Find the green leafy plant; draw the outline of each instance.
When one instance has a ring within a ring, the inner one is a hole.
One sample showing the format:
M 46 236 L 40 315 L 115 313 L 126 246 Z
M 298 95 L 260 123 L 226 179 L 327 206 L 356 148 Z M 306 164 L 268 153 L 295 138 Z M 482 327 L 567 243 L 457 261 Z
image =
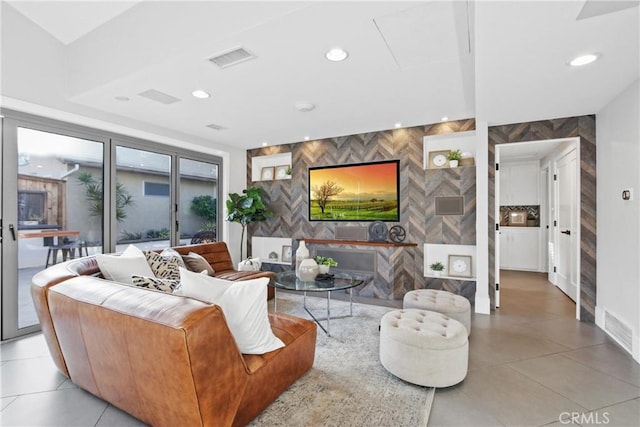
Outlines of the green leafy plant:
M 215 198 L 210 195 L 202 195 L 192 198 L 190 209 L 192 213 L 204 219 L 205 223 L 211 223 L 215 224 L 217 217 L 217 202 Z
M 121 241 L 130 241 L 141 240 L 143 236 L 143 232 L 132 232 L 122 231 L 121 233 L 122 237 Z
M 168 239 L 170 236 L 170 231 L 168 228 L 164 228 L 159 230 L 155 230 L 151 229 L 146 232 L 146 238 L 155 239 Z
M 455 150 L 451 150 L 447 156 L 448 160 L 459 160 L 462 158 L 462 154 L 461 150 L 457 149 Z
M 249 187 L 240 194 L 236 193 L 230 193 L 229 198 L 226 202 L 226 206 L 228 214 L 226 218 L 227 221 L 239 223 L 242 227 L 242 231 L 240 245 L 240 259 L 242 259 L 244 238 L 246 226 L 251 223 L 264 221 L 273 215 L 273 212 L 268 209 L 262 198 L 266 193 L 262 188 L 254 187 Z
M 102 181 L 96 180 L 92 174 L 88 172 L 82 172 L 78 174 L 77 178 L 84 187 L 85 191 L 85 195 L 89 203 L 89 212 L 91 216 L 102 217 L 103 213 L 103 206 L 104 194 Z M 123 184 L 116 182 L 116 219 L 119 223 L 127 217 L 126 208 L 135 204 L 132 196 Z
M 316 256 L 314 259 L 317 264 L 320 265 L 325 265 L 331 267 L 336 267 L 339 265 L 338 264 L 334 259 L 330 257 Z
M 429 266 L 432 271 L 443 271 L 445 267 L 444 266 L 441 262 L 437 262 L 430 264 L 430 266 Z

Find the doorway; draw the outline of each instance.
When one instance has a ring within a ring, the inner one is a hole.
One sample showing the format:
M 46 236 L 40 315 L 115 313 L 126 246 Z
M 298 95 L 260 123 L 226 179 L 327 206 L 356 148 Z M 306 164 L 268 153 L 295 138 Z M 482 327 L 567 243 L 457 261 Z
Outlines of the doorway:
M 519 271 L 546 272 L 548 280 L 576 302 L 576 318 L 579 318 L 580 226 L 579 210 L 580 190 L 579 138 L 564 138 L 551 140 L 525 142 L 496 145 L 495 156 L 496 167 L 495 182 L 495 272 L 496 284 L 500 283 L 501 269 Z M 498 284 L 495 295 L 496 308 L 500 307 L 501 303 Z

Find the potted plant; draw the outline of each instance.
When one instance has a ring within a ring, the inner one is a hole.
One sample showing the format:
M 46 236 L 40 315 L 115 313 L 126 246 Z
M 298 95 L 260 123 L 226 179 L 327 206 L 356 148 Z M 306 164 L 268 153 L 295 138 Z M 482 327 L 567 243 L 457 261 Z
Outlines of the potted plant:
M 330 267 L 336 267 L 339 265 L 338 264 L 334 259 L 330 257 L 316 256 L 314 259 L 318 265 L 320 274 L 328 274 Z
M 458 166 L 458 161 L 462 158 L 462 154 L 461 150 L 457 149 L 455 150 L 451 150 L 448 155 L 447 157 L 449 161 L 450 167 L 454 168 Z
M 230 193 L 229 198 L 226 202 L 226 206 L 228 213 L 226 220 L 232 222 L 238 222 L 242 227 L 242 231 L 240 245 L 240 260 L 243 260 L 243 245 L 246 226 L 251 223 L 264 221 L 273 215 L 273 212 L 269 210 L 262 199 L 266 193 L 262 188 L 254 187 L 250 187 L 242 191 L 242 194 Z
M 445 268 L 443 264 L 442 263 L 438 261 L 438 262 L 433 263 L 429 266 L 432 272 L 435 277 L 439 277 L 444 269 Z

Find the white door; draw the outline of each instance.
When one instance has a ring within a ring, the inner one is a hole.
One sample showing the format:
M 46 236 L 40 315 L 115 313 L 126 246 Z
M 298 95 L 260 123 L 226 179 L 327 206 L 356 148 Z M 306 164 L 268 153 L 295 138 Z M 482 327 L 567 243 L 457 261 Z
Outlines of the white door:
M 557 216 L 556 239 L 557 244 L 556 257 L 556 285 L 575 302 L 577 295 L 577 256 L 576 251 L 577 237 L 579 233 L 577 218 L 577 194 L 578 190 L 576 172 L 576 150 L 572 150 L 557 161 L 556 168 L 557 182 L 556 186 L 557 192 L 557 207 L 556 212 Z

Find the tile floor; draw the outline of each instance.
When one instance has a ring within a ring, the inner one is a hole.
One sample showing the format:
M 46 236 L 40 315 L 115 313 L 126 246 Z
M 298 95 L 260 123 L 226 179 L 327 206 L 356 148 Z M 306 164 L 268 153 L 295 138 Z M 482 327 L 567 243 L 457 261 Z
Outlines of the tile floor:
M 594 325 L 574 321 L 575 305 L 547 281 L 544 274 L 504 271 L 502 278 L 502 307 L 491 316 L 473 315 L 470 342 L 469 374 L 460 385 L 437 390 L 428 426 L 482 426 L 607 425 L 620 427 L 640 425 L 640 366 Z M 0 345 L 0 426 L 144 426 L 141 422 L 76 387 L 56 370 L 49 356 L 42 335 L 37 334 Z

